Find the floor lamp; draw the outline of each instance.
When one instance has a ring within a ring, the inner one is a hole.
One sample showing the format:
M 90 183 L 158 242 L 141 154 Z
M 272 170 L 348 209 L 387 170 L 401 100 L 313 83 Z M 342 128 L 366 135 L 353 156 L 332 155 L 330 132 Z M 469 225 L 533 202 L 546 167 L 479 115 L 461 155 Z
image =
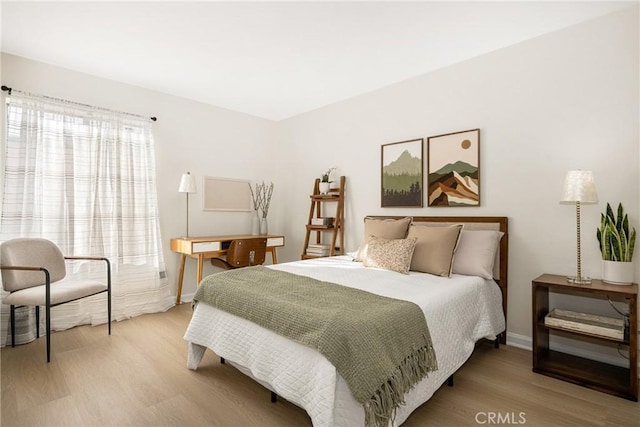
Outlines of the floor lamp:
M 581 270 L 581 244 L 580 237 L 581 233 L 580 228 L 580 210 L 581 204 L 594 204 L 598 203 L 598 198 L 592 171 L 573 170 L 567 172 L 564 184 L 563 193 L 560 203 L 565 204 L 575 204 L 576 208 L 577 240 L 577 272 L 576 276 L 570 276 L 566 278 L 570 283 L 579 284 L 590 284 L 592 280 L 588 277 L 583 277 Z
M 191 174 L 190 176 L 190 172 L 187 172 L 182 175 L 178 191 L 181 193 L 186 193 L 186 233 L 185 237 L 189 237 L 189 193 L 196 193 L 196 187 L 195 180 Z

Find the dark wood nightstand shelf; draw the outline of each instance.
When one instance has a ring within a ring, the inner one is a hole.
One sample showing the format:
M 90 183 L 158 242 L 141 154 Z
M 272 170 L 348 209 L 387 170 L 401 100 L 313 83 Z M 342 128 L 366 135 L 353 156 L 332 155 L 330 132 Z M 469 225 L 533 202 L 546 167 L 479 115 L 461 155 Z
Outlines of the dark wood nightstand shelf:
M 638 402 L 638 329 L 637 306 L 638 285 L 623 286 L 611 285 L 595 279 L 588 285 L 578 285 L 567 282 L 564 276 L 545 274 L 532 281 L 533 345 L 533 371 L 542 374 Z M 628 304 L 629 320 L 629 330 L 623 339 L 619 339 L 552 326 L 545 325 L 545 316 L 550 312 L 549 301 L 549 292 L 601 299 L 610 299 L 616 301 L 624 301 Z M 609 345 L 623 345 L 629 348 L 629 367 L 621 367 L 568 354 L 549 348 L 549 335 L 557 331 L 576 337 L 588 337 Z

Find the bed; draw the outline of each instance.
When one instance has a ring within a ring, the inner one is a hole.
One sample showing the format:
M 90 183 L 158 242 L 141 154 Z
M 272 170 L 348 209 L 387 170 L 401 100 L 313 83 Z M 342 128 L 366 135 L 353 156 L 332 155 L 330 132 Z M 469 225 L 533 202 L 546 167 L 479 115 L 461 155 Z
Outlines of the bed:
M 395 409 L 391 424 L 400 425 L 465 363 L 471 354 L 477 341 L 485 338 L 505 343 L 507 290 L 508 224 L 506 217 L 424 217 L 410 217 L 410 226 L 450 227 L 462 224 L 462 231 L 455 251 L 466 252 L 465 259 L 469 259 L 470 249 L 478 258 L 491 259 L 490 265 L 483 265 L 485 277 L 456 273 L 456 267 L 449 277 L 414 271 L 403 274 L 381 268 L 366 266 L 367 262 L 354 262 L 353 257 L 348 255 L 299 261 L 274 265 L 269 268 L 330 282 L 396 299 L 409 301 L 420 307 L 428 325 L 433 345 L 437 355 L 437 370 L 431 372 L 404 395 L 404 404 Z M 188 369 L 196 370 L 206 350 L 210 349 L 244 373 L 275 393 L 306 410 L 315 426 L 365 426 L 365 412 L 336 368 L 318 351 L 285 337 L 245 319 L 205 303 L 197 303 L 191 320 L 184 337 L 188 344 Z M 485 232 L 498 236 L 490 258 L 486 247 L 470 246 L 468 242 Z M 374 223 L 407 219 L 403 217 L 366 217 Z M 459 270 L 471 267 L 460 264 Z

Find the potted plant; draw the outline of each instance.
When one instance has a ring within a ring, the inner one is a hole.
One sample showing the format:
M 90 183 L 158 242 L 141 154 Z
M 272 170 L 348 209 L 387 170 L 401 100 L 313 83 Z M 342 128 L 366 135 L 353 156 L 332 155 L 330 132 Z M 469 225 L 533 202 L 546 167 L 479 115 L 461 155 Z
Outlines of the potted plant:
M 617 214 L 614 213 L 609 203 L 607 203 L 606 212 L 601 214 L 600 227 L 596 230 L 603 261 L 602 270 L 602 281 L 614 284 L 627 285 L 633 283 L 634 273 L 634 268 L 632 260 L 634 250 L 636 235 L 636 228 L 630 228 L 628 215 L 624 213 L 624 208 L 620 202 L 617 209 Z
M 319 190 L 321 194 L 325 194 L 329 192 L 330 186 L 330 180 L 329 182 L 331 172 L 335 170 L 337 168 L 335 167 L 331 167 L 333 168 L 329 168 L 326 172 L 321 175 L 321 179 L 319 187 Z

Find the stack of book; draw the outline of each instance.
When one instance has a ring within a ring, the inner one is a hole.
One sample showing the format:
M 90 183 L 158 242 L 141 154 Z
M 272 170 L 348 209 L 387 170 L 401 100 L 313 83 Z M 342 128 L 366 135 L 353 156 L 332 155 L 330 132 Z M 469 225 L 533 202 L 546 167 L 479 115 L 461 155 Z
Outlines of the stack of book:
M 553 309 L 550 313 L 546 315 L 544 321 L 545 325 L 573 331 L 583 332 L 595 335 L 622 340 L 624 339 L 624 320 L 589 314 L 575 312 L 567 310 L 557 309 Z
M 311 221 L 311 225 L 322 226 L 333 226 L 334 221 L 334 217 L 321 217 L 317 218 L 312 218 Z
M 329 256 L 330 252 L 330 245 L 328 244 L 308 244 L 307 251 L 306 251 L 308 255 L 317 256 L 322 257 Z

